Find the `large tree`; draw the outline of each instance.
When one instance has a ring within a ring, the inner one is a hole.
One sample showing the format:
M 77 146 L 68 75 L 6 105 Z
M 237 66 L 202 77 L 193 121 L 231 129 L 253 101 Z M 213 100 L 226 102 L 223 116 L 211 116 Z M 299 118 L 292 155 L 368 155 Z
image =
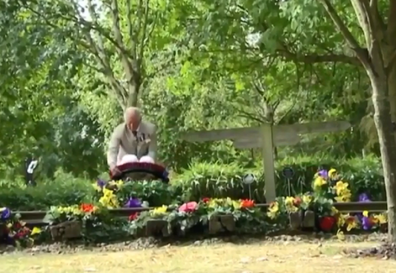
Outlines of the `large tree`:
M 374 120 L 378 133 L 387 195 L 389 226 L 389 231 L 392 241 L 396 241 L 396 146 L 394 122 L 396 122 L 396 1 L 364 0 L 350 0 L 351 3 L 364 37 L 363 42 L 359 42 L 358 38 L 354 36 L 348 28 L 341 16 L 341 12 L 337 11 L 337 6 L 333 5 L 330 0 L 320 0 L 335 26 L 342 35 L 350 49 L 357 57 L 364 68 L 370 80 L 372 89 L 372 100 L 374 108 Z
M 392 122 L 396 120 L 396 1 L 365 0 L 335 1 L 328 0 L 314 1 L 301 0 L 297 1 L 263 1 L 241 0 L 236 2 L 231 0 L 219 2 L 200 1 L 197 9 L 204 7 L 208 10 L 200 21 L 200 31 L 195 31 L 195 38 L 200 49 L 221 52 L 238 57 L 245 55 L 254 56 L 258 64 L 262 63 L 263 73 L 267 73 L 264 65 L 270 57 L 277 57 L 284 61 L 318 68 L 332 69 L 339 63 L 351 71 L 355 68 L 365 72 L 368 76 L 371 87 L 368 93 L 366 89 L 354 90 L 354 95 L 359 92 L 361 97 L 372 96 L 374 122 L 378 134 L 387 193 L 390 238 L 396 242 L 396 164 L 396 144 Z M 350 96 L 344 92 L 341 96 Z M 348 80 L 355 81 L 354 77 Z

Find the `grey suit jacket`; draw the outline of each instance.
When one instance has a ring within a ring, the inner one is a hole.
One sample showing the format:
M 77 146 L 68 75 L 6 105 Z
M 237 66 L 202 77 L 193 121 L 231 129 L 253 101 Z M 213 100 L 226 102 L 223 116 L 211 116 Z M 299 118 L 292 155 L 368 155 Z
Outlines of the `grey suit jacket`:
M 136 155 L 139 159 L 143 156 L 148 155 L 155 160 L 157 146 L 156 133 L 156 128 L 154 124 L 147 122 L 142 121 L 137 131 L 137 138 L 133 135 L 132 131 L 130 131 L 125 123 L 118 125 L 114 130 L 111 136 L 108 149 L 107 158 L 108 165 L 112 167 L 117 165 L 117 159 L 121 159 L 125 154 L 132 154 Z

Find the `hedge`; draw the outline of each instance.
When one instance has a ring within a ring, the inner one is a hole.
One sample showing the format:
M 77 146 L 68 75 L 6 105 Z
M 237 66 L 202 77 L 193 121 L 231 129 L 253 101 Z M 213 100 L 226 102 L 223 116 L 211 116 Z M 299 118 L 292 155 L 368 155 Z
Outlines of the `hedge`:
M 291 196 L 311 190 L 312 178 L 319 168 L 324 168 L 326 169 L 335 168 L 343 175 L 343 179 L 349 183 L 353 196 L 357 196 L 360 192 L 365 192 L 370 194 L 373 200 L 386 200 L 384 181 L 382 174 L 380 162 L 378 158 L 372 157 L 337 160 L 329 158 L 315 158 L 302 156 L 298 158 L 290 158 L 277 162 L 276 167 L 276 188 L 277 196 L 284 196 L 289 195 L 288 190 L 288 183 L 283 177 L 281 173 L 286 166 L 292 168 L 295 172 L 294 177 L 290 180 L 291 190 Z M 173 185 L 180 188 L 185 200 L 199 200 L 201 196 L 222 198 L 227 196 L 236 199 L 249 197 L 249 188 L 241 182 L 245 174 L 252 173 L 256 176 L 257 181 L 251 185 L 252 198 L 259 202 L 264 202 L 264 186 L 263 167 L 259 166 L 249 169 L 244 168 L 234 164 L 227 165 L 198 163 L 172 181 Z
M 249 188 L 242 183 L 243 175 L 253 173 L 258 180 L 251 185 L 252 198 L 257 202 L 264 202 L 264 182 L 261 166 L 250 168 L 244 168 L 235 164 L 223 165 L 219 164 L 197 163 L 183 173 L 172 178 L 170 188 L 159 182 L 150 183 L 146 182 L 136 183 L 131 191 L 135 192 L 137 196 L 147 198 L 153 206 L 168 204 L 169 200 L 192 201 L 197 201 L 204 197 L 217 198 L 229 197 L 233 199 L 240 199 L 249 198 Z M 360 192 L 365 192 L 371 195 L 372 200 L 386 200 L 384 185 L 379 159 L 371 157 L 336 160 L 329 158 L 315 158 L 302 156 L 298 158 L 289 158 L 276 163 L 277 191 L 277 196 L 285 196 L 289 195 L 286 181 L 282 177 L 281 173 L 284 167 L 288 166 L 294 169 L 295 175 L 290 182 L 292 189 L 291 195 L 295 195 L 309 191 L 311 187 L 312 177 L 320 167 L 328 168 L 336 168 L 343 176 L 343 180 L 349 183 L 352 194 L 356 197 Z M 14 182 L 1 182 L 0 201 L 0 207 L 8 207 L 14 210 L 46 210 L 50 205 L 66 206 L 88 202 L 96 199 L 96 192 L 92 185 L 93 181 L 73 177 L 67 174 L 60 174 L 52 181 L 38 181 L 38 187 L 26 187 Z

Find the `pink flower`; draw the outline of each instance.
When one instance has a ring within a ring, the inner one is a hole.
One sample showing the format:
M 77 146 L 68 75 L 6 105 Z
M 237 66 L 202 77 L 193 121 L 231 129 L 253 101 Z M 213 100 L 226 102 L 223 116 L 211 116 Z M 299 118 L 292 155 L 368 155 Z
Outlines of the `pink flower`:
M 194 201 L 193 202 L 189 202 L 185 203 L 179 207 L 179 212 L 187 212 L 185 213 L 196 211 L 198 207 L 198 203 Z

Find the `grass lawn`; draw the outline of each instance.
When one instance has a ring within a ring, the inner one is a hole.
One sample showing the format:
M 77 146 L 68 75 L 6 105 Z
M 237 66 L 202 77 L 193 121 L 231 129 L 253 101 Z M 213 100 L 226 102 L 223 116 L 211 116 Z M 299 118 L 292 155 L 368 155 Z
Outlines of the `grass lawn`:
M 396 261 L 370 258 L 361 259 L 347 258 L 341 254 L 342 249 L 349 247 L 356 247 L 360 248 L 376 245 L 372 243 L 341 243 L 329 242 L 322 245 L 303 243 L 285 243 L 280 242 L 274 243 L 243 245 L 223 244 L 203 246 L 167 246 L 155 249 L 115 252 L 94 252 L 82 251 L 77 254 L 38 254 L 34 256 L 26 253 L 22 253 L 0 256 L 0 272 L 25 273 L 63 273 L 94 272 L 129 273 L 133 272 L 152 273 L 178 272 L 189 273 L 287 273 L 340 273 L 344 272 L 353 273 L 375 273 L 396 272 Z

